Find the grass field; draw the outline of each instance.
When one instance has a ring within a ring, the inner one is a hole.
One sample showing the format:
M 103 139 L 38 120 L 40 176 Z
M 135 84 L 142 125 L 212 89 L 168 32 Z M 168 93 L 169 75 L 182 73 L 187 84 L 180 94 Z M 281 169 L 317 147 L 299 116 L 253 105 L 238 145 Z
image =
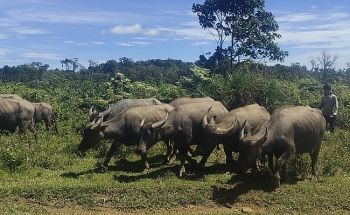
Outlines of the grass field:
M 98 167 L 103 160 L 109 145 L 104 143 L 99 150 L 90 150 L 84 158 L 75 154 L 81 136 L 67 133 L 56 135 L 42 133 L 39 143 L 32 143 L 30 148 L 25 140 L 19 140 L 16 135 L 0 137 L 1 148 L 0 153 L 1 164 L 0 177 L 0 210 L 2 214 L 240 214 L 244 212 L 255 214 L 349 214 L 350 210 L 349 139 L 349 131 L 340 131 L 333 135 L 327 132 L 325 136 L 319 159 L 319 178 L 317 182 L 309 179 L 309 155 L 295 156 L 289 162 L 289 170 L 292 181 L 288 184 L 282 184 L 277 190 L 271 190 L 269 184 L 270 175 L 264 167 L 260 173 L 248 173 L 244 175 L 224 175 L 225 161 L 223 149 L 214 152 L 210 157 L 205 167 L 195 170 L 187 163 L 187 174 L 181 178 L 176 176 L 179 168 L 178 160 L 164 166 L 160 165 L 165 149 L 161 143 L 149 151 L 149 162 L 152 168 L 148 174 L 142 174 L 143 165 L 139 156 L 132 153 L 132 149 L 124 147 L 120 149 L 119 154 L 113 158 L 107 171 L 102 171 Z

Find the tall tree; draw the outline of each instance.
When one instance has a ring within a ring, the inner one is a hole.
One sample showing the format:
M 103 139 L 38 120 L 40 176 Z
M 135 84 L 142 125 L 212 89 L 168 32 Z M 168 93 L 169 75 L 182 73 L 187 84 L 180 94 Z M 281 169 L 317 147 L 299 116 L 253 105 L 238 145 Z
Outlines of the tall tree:
M 276 32 L 279 27 L 272 13 L 265 11 L 264 6 L 266 1 L 262 0 L 205 0 L 204 4 L 193 4 L 192 11 L 197 14 L 199 18 L 199 22 L 203 29 L 212 30 L 211 34 L 216 36 L 218 43 L 217 53 L 219 49 L 221 56 L 229 59 L 231 71 L 233 68 L 233 63 L 236 62 L 236 66 L 245 61 L 250 60 L 265 59 L 267 58 L 272 61 L 278 61 L 283 62 L 284 58 L 288 56 L 288 52 L 282 51 L 274 40 L 282 36 Z M 228 47 L 224 49 L 222 47 L 227 38 L 228 40 Z
M 315 58 L 314 57 L 310 57 L 309 60 L 312 66 L 312 70 L 316 71 L 317 72 L 322 72 L 323 81 L 326 82 L 327 82 L 328 74 L 329 73 L 333 70 L 335 70 L 335 65 L 336 61 L 339 57 L 339 55 L 340 54 L 336 53 L 333 54 L 326 50 L 322 50 L 319 55 Z
M 62 66 L 62 70 L 64 65 L 66 70 L 66 71 L 70 71 L 74 73 L 75 73 L 76 69 L 81 65 L 78 62 L 78 58 L 68 59 L 67 58 L 65 59 L 60 61 Z

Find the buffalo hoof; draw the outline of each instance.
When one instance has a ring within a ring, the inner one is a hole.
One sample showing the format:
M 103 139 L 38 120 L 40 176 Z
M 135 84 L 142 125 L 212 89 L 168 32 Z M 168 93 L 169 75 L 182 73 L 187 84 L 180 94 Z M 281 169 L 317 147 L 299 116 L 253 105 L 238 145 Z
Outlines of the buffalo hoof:
M 176 160 L 176 155 L 174 155 L 170 158 L 169 162 L 172 162 Z

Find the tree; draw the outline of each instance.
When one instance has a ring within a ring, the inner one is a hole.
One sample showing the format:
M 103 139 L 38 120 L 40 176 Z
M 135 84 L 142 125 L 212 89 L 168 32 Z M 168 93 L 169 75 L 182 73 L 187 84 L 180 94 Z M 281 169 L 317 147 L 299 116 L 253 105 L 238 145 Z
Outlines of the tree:
M 76 70 L 80 65 L 78 62 L 78 58 L 68 59 L 67 58 L 65 59 L 60 61 L 62 66 L 62 70 L 64 65 L 66 70 L 67 71 L 72 71 L 74 74 Z
M 325 50 L 322 50 L 319 55 L 315 59 L 314 57 L 310 57 L 309 60 L 312 66 L 312 70 L 316 71 L 317 72 L 322 72 L 323 81 L 326 82 L 327 82 L 328 74 L 333 70 L 335 70 L 335 63 L 338 58 L 339 58 L 339 54 L 337 53 L 333 54 Z
M 252 0 L 248 1 L 244 0 L 206 0 L 203 5 L 199 4 L 193 4 L 192 11 L 197 14 L 199 18 L 199 22 L 203 29 L 208 29 L 213 36 L 217 38 L 218 47 L 215 54 L 221 54 L 225 59 L 229 58 L 230 66 L 231 70 L 233 70 L 233 63 L 236 62 L 236 68 L 241 63 L 248 60 L 255 60 L 268 58 L 271 61 L 278 61 L 283 62 L 284 58 L 288 56 L 288 52 L 282 51 L 274 41 L 276 38 L 280 38 L 282 36 L 276 33 L 279 27 L 274 18 L 273 14 L 264 10 L 264 0 Z M 222 47 L 227 38 L 229 45 L 226 49 Z

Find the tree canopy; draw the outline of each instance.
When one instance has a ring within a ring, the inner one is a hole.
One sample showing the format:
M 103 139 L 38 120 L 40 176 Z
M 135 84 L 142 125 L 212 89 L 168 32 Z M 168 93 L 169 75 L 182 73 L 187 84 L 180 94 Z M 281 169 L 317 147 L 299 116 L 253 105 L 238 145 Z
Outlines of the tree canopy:
M 288 52 L 282 51 L 274 40 L 282 36 L 276 33 L 279 27 L 277 23 L 274 19 L 274 15 L 270 12 L 264 11 L 265 0 L 207 0 L 202 4 L 193 4 L 192 11 L 197 14 L 199 18 L 199 22 L 203 29 L 207 29 L 215 38 L 217 42 L 217 48 L 209 61 L 217 63 L 219 67 L 225 60 L 229 62 L 231 70 L 233 69 L 233 64 L 236 63 L 236 65 L 247 60 L 256 60 L 267 59 L 271 61 L 278 61 L 283 62 L 284 58 L 288 56 Z M 203 56 L 199 56 L 201 61 L 205 61 L 207 59 Z M 226 41 L 228 44 L 227 48 L 223 47 Z

